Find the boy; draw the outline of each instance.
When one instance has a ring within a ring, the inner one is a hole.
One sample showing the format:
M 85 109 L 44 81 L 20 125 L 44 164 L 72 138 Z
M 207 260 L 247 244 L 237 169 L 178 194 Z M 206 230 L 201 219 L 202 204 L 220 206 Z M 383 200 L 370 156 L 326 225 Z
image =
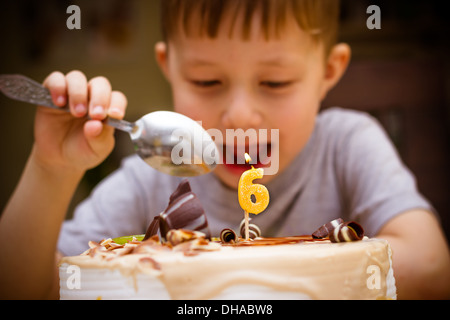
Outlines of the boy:
M 164 41 L 156 45 L 157 61 L 172 87 L 175 110 L 203 123 L 205 129 L 279 129 L 279 171 L 261 181 L 270 191 L 271 201 L 268 209 L 253 220 L 265 236 L 308 234 L 324 223 L 338 217 L 360 221 L 369 236 L 388 239 L 394 252 L 394 266 L 399 298 L 448 298 L 450 257 L 445 239 L 429 204 L 416 190 L 413 177 L 402 164 L 383 132 L 371 118 L 359 113 L 335 109 L 318 114 L 321 101 L 342 76 L 350 59 L 350 47 L 335 43 L 338 17 L 338 0 L 241 0 L 237 1 L 187 0 L 163 0 L 162 4 Z M 75 71 L 65 75 L 55 71 L 43 82 L 51 91 L 57 106 L 70 105 L 72 115 L 41 108 L 37 112 L 35 126 L 35 143 L 23 175 L 0 221 L 0 241 L 12 244 L 4 247 L 1 262 L 1 279 L 2 295 L 12 298 L 34 298 L 57 297 L 58 277 L 54 258 L 57 251 L 64 255 L 80 254 L 89 240 L 144 232 L 151 220 L 165 208 L 169 196 L 180 180 L 156 172 L 134 156 L 126 160 L 121 169 L 105 180 L 77 210 L 73 221 L 62 224 L 70 199 L 84 172 L 102 162 L 113 148 L 113 129 L 101 123 L 106 116 L 123 118 L 127 103 L 124 94 L 112 90 L 107 79 L 100 77 L 88 81 L 81 72 Z M 243 216 L 238 204 L 236 189 L 242 167 L 232 164 L 219 165 L 214 174 L 191 179 L 192 187 L 204 205 L 213 235 L 225 227 L 236 228 Z M 271 148 L 274 142 L 267 138 L 250 141 L 243 147 Z M 235 153 L 231 141 L 224 141 L 223 150 Z M 37 238 L 40 246 L 30 246 Z M 93 120 L 85 121 L 86 113 Z

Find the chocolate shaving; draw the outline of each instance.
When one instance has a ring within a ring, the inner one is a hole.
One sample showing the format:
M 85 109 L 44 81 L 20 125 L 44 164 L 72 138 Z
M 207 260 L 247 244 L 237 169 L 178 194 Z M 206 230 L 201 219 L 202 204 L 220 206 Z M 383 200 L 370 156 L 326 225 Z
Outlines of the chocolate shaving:
M 361 225 L 353 221 L 349 222 L 343 223 L 337 227 L 329 234 L 329 238 L 331 242 L 337 243 L 342 242 L 350 242 L 355 241 L 362 240 L 364 236 L 364 230 Z
M 343 219 L 339 218 L 325 224 L 318 229 L 312 234 L 313 238 L 320 239 L 327 237 L 334 229 L 344 222 Z
M 135 247 L 132 253 L 140 254 L 143 253 L 154 253 L 164 251 L 170 251 L 172 247 L 169 243 L 162 245 L 159 240 L 159 237 L 156 235 L 145 241 L 142 241 L 139 245 Z
M 220 244 L 211 242 L 208 240 L 202 237 L 198 238 L 195 238 L 191 240 L 183 242 L 173 247 L 173 250 L 177 252 L 183 252 L 184 255 L 189 256 L 197 255 L 200 251 L 213 251 L 220 250 Z
M 117 256 L 121 256 L 126 255 L 132 253 L 134 249 L 139 245 L 135 244 L 131 244 L 133 245 L 127 244 L 122 248 L 121 248 L 114 250 L 114 252 Z
M 99 245 L 99 246 L 94 247 L 90 249 L 89 254 L 90 257 L 96 257 L 94 256 L 101 255 L 99 256 L 104 257 L 106 256 L 108 251 L 107 250 L 104 246 Z
M 167 239 L 168 242 L 174 246 L 178 245 L 182 243 L 190 241 L 195 239 L 199 239 L 203 238 L 203 240 L 205 236 L 203 233 L 195 231 L 181 229 L 175 230 L 171 229 L 166 235 Z
M 101 246 L 100 243 L 93 241 L 89 241 L 88 244 L 89 248 L 93 249 L 94 248 Z
M 145 267 L 150 268 L 157 270 L 161 270 L 161 266 L 157 261 L 150 257 L 144 257 L 138 260 L 140 265 Z
M 108 248 L 106 249 L 109 251 L 115 250 L 117 249 L 124 248 L 125 245 L 121 245 L 114 242 L 113 242 L 111 243 L 110 243 Z

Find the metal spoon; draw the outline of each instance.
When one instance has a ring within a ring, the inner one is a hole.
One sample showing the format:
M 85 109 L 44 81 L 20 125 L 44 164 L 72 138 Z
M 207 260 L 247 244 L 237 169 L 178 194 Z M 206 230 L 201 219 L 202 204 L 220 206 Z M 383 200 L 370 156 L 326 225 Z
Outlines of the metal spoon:
M 155 111 L 144 116 L 135 122 L 106 118 L 105 123 L 129 134 L 134 145 L 136 153 L 148 164 L 159 171 L 168 174 L 181 177 L 193 177 L 211 172 L 218 163 L 219 155 L 217 147 L 209 134 L 204 130 L 200 124 L 189 118 L 178 113 L 166 111 Z M 59 107 L 54 105 L 49 90 L 38 83 L 22 75 L 0 75 L 0 89 L 8 98 L 68 112 L 70 107 Z

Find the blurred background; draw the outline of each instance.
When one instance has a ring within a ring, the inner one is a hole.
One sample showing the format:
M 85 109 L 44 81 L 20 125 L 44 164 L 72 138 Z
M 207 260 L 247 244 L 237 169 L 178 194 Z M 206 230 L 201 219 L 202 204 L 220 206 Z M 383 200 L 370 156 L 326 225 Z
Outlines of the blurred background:
M 366 0 L 342 0 L 340 39 L 350 44 L 353 50 L 353 60 L 344 78 L 323 103 L 323 108 L 335 106 L 367 111 L 378 118 L 394 142 L 403 160 L 415 175 L 420 190 L 432 203 L 440 214 L 443 227 L 449 239 L 450 235 L 450 85 L 449 39 L 450 23 L 441 1 L 405 0 L 386 1 Z M 44 1 L 30 0 L 6 1 L 0 1 L 0 73 L 22 73 L 40 82 L 53 70 L 65 72 L 76 69 L 82 70 L 89 78 L 100 75 L 107 77 L 114 88 L 125 93 L 129 101 L 126 119 L 132 120 L 156 109 L 172 109 L 170 89 L 158 68 L 154 58 L 154 44 L 161 39 L 159 24 L 159 1 L 151 0 L 48 0 Z M 19 179 L 33 142 L 34 107 L 9 100 L 0 94 L 0 210 L 4 208 Z M 78 189 L 68 214 L 70 218 L 74 206 L 87 196 L 99 181 L 118 167 L 122 158 L 132 153 L 132 147 L 127 135 L 118 131 L 116 149 L 103 164 L 87 173 Z M 70 15 L 66 13 L 67 6 L 77 4 L 81 9 L 81 30 L 67 30 L 66 21 Z M 368 5 L 378 5 L 381 10 L 381 30 L 369 30 L 366 26 Z

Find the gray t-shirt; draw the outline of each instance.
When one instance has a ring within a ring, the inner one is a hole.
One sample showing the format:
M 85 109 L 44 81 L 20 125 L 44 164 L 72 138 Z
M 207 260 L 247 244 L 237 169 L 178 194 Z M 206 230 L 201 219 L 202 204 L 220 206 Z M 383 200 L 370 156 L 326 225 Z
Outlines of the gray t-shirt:
M 266 186 L 270 194 L 270 204 L 264 212 L 251 218 L 261 229 L 263 236 L 282 236 L 310 234 L 323 224 L 340 217 L 347 221 L 352 220 L 358 221 L 364 228 L 367 236 L 375 236 L 387 221 L 408 210 L 419 208 L 434 211 L 432 207 L 417 190 L 415 179 L 409 170 L 405 167 L 387 136 L 376 120 L 364 113 L 337 108 L 332 108 L 318 114 L 314 131 L 307 145 L 288 168 Z M 90 196 L 76 209 L 73 220 L 64 222 L 57 247 L 64 255 L 76 255 L 87 249 L 88 241 L 135 234 L 143 234 L 154 217 L 166 208 L 170 196 L 182 179 L 158 173 L 135 155 L 123 160 L 122 167 L 98 185 Z M 213 236 L 218 236 L 223 228 L 237 229 L 244 216 L 238 202 L 237 191 L 224 186 L 214 174 L 189 179 L 192 188 L 203 204 Z

